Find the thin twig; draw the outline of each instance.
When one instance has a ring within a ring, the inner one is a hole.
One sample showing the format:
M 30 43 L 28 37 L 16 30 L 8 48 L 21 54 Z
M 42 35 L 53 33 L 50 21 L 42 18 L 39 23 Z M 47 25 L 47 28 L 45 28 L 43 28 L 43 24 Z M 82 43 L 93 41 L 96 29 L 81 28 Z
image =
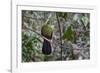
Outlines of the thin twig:
M 47 24 L 52 15 L 51 13 L 44 24 Z
M 31 19 L 38 20 L 36 19 L 40 20 L 43 20 L 43 18 L 39 18 L 31 17 L 25 15 L 22 17 L 25 17 Z
M 42 38 L 47 40 L 47 41 L 51 43 L 52 41 L 43 36 L 39 33 L 35 31 L 35 30 L 28 27 L 27 27 L 26 23 L 23 24 L 25 24 L 24 28 L 25 26 L 25 29 L 32 31 L 38 35 Z

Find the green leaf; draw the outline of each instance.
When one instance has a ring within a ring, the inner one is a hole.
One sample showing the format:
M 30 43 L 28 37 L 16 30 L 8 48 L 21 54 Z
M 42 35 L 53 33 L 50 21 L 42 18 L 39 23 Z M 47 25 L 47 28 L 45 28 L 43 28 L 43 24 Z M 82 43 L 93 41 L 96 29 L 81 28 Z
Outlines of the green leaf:
M 74 34 L 70 25 L 64 33 L 63 38 L 65 40 L 72 41 L 74 38 Z
M 85 26 L 86 27 L 88 25 L 89 21 L 88 17 L 84 16 L 81 18 L 81 19 Z
M 57 11 L 58 16 L 64 18 L 66 21 L 67 17 L 67 13 L 63 12 L 59 12 L 59 14 Z

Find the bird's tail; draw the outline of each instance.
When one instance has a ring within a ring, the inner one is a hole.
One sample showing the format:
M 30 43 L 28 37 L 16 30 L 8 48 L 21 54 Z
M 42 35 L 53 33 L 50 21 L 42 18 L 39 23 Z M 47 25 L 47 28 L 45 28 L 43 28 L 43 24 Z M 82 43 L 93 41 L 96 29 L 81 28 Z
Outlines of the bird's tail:
M 45 38 L 44 40 L 42 50 L 43 54 L 47 55 L 51 54 L 52 50 L 50 42 L 48 42 Z

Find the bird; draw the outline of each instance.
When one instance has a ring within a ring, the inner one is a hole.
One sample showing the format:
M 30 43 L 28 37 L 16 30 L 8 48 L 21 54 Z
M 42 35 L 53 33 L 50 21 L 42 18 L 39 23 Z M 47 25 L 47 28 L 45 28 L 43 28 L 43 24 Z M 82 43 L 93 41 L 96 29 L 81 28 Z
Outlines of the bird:
M 52 39 L 52 34 L 53 34 L 53 28 L 52 28 L 52 25 L 46 24 L 42 26 L 42 28 L 41 28 L 41 35 L 44 36 L 46 39 L 44 39 L 44 41 L 43 40 L 42 53 L 46 55 L 50 55 L 52 51 L 52 47 L 51 47 L 51 44 L 50 41 L 47 41 Z M 47 39 L 49 39 L 47 40 Z

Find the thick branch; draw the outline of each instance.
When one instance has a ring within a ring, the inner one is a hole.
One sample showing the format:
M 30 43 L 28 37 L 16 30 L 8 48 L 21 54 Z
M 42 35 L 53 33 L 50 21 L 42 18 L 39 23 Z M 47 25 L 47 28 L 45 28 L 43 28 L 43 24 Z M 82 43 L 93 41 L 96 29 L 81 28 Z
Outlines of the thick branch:
M 61 39 L 62 35 L 61 28 L 59 18 L 57 12 L 56 15 L 57 20 L 60 33 L 60 38 L 61 50 L 61 59 L 62 57 L 62 37 Z

